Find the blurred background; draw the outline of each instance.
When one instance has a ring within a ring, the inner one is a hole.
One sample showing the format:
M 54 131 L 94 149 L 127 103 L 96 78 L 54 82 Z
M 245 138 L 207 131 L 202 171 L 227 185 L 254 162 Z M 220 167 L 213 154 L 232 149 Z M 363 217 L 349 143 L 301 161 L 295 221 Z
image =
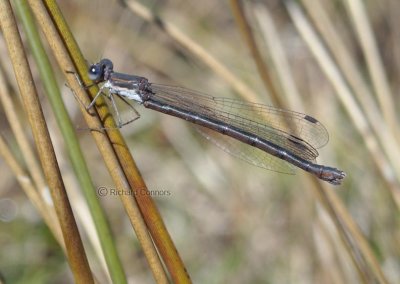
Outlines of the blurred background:
M 348 174 L 342 185 L 315 184 L 307 173 L 297 169 L 296 175 L 280 174 L 252 166 L 227 154 L 199 135 L 189 123 L 137 106 L 141 118 L 121 130 L 194 283 L 355 283 L 362 282 L 335 223 L 317 198 L 316 187 L 322 187 L 338 200 L 327 202 L 337 209 L 336 216 L 355 223 L 367 242 L 363 244 L 351 231 L 347 232 L 356 257 L 363 258 L 366 250 L 372 252 L 389 284 L 400 280 L 399 187 L 399 133 L 398 121 L 400 58 L 400 3 L 395 0 L 373 1 L 335 1 L 331 0 L 269 1 L 242 1 L 247 20 L 277 94 L 285 108 L 307 114 L 318 119 L 329 132 L 329 143 L 319 150 L 318 163 L 339 168 Z M 59 1 L 60 7 L 89 65 L 107 57 L 112 60 L 116 71 L 143 76 L 154 82 L 182 86 L 215 96 L 257 100 L 261 103 L 276 105 L 276 100 L 265 87 L 255 60 L 233 14 L 232 1 L 143 1 L 142 5 L 99 0 L 81 1 Z M 9 283 L 73 283 L 65 257 L 38 213 L 27 198 L 7 164 L 0 160 L 0 247 L 0 272 Z M 98 197 L 105 209 L 129 283 L 154 283 L 151 273 L 118 196 L 110 194 Z M 86 206 L 65 152 L 64 145 L 45 96 L 41 95 L 43 105 L 64 180 L 84 241 L 90 264 L 100 283 L 109 283 L 94 252 L 89 239 L 90 232 Z M 115 188 L 89 131 L 83 130 L 84 120 L 60 70 L 55 69 L 64 100 L 75 126 L 96 188 Z M 164 23 L 185 35 L 205 52 L 204 56 L 172 34 L 146 19 L 146 11 L 156 14 Z M 4 42 L 0 39 L 2 68 L 6 75 L 10 90 L 17 91 Z M 1 133 L 12 146 L 15 140 L 1 112 Z M 228 72 L 228 76 L 208 60 L 208 56 L 214 57 Z M 363 283 L 378 281 L 372 276 Z M 38 79 L 37 84 L 39 91 L 44 89 Z M 232 82 L 241 83 L 245 88 L 235 86 Z

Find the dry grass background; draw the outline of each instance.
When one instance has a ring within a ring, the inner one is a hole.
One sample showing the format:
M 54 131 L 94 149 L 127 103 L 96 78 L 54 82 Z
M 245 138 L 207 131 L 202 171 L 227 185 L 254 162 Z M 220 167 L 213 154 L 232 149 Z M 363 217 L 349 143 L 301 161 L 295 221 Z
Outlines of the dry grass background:
M 193 281 L 197 283 L 359 283 L 396 283 L 400 280 L 399 208 L 400 168 L 398 120 L 400 59 L 400 5 L 397 0 L 370 1 L 363 3 L 368 22 L 363 22 L 355 1 L 321 1 L 303 0 L 301 10 L 293 1 L 243 1 L 248 21 L 279 95 L 289 109 L 304 112 L 320 120 L 331 134 L 329 144 L 320 150 L 319 163 L 337 167 L 345 171 L 347 176 L 342 185 L 337 187 L 313 182 L 301 170 L 292 176 L 267 171 L 249 165 L 226 154 L 203 139 L 186 122 L 138 107 L 141 119 L 121 129 L 150 191 L 164 195 L 154 196 L 169 231 Z M 148 77 L 150 81 L 183 86 L 221 97 L 240 97 L 242 85 L 236 86 L 204 57 L 200 57 L 193 46 L 184 46 L 177 38 L 165 31 L 171 25 L 202 47 L 208 56 L 214 57 L 263 103 L 275 103 L 264 86 L 254 61 L 232 13 L 232 7 L 228 1 L 149 1 L 145 5 L 166 23 L 163 30 L 143 18 L 144 14 L 110 1 L 60 1 L 60 7 L 86 59 L 93 63 L 104 57 L 113 60 L 116 71 Z M 9 283 L 70 283 L 73 279 L 62 252 L 7 165 L 0 159 L 0 243 L 1 247 L 0 272 Z M 85 203 L 65 152 L 63 142 L 44 94 L 40 95 L 66 188 L 82 235 L 91 268 L 100 283 L 107 283 L 108 279 L 92 245 L 90 235 L 94 234 Z M 99 198 L 110 222 L 119 254 L 130 283 L 153 283 L 152 276 L 118 197 L 110 194 Z M 88 130 L 76 130 L 96 188 L 115 188 Z M 77 103 L 59 71 L 58 80 L 66 104 L 77 129 L 85 125 Z M 5 45 L 0 40 L 1 66 L 11 93 L 18 93 Z M 1 112 L 1 133 L 19 161 L 20 155 L 8 123 Z M 366 253 L 372 253 L 384 275 L 380 277 Z M 348 225 L 354 221 L 368 242 L 364 242 Z M 307 31 L 307 22 L 317 33 L 316 41 Z M 41 82 L 36 80 L 39 92 L 43 90 Z M 367 36 L 370 31 L 373 37 L 371 42 Z M 23 111 L 17 108 L 18 115 L 23 116 Z M 338 225 L 344 232 L 338 234 Z

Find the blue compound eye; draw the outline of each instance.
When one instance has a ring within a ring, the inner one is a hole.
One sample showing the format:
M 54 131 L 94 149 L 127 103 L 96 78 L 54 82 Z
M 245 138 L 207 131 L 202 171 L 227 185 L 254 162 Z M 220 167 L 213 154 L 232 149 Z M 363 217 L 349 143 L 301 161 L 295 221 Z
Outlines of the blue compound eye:
M 104 67 L 103 69 L 99 64 L 94 64 L 90 66 L 88 71 L 89 75 L 89 78 L 94 81 L 100 81 L 104 80 L 103 75 L 104 77 L 103 71 Z

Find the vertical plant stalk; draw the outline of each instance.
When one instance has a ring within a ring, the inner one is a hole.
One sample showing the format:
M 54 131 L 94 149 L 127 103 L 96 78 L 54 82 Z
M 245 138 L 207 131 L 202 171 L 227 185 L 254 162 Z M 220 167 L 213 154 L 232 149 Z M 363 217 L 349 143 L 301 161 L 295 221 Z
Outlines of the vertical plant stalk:
M 57 60 L 67 79 L 68 84 L 82 103 L 88 105 L 90 100 L 85 92 L 78 82 L 73 74 L 66 73 L 77 68 L 78 74 L 81 77 L 84 84 L 88 84 L 87 67 L 85 61 L 56 4 L 54 1 L 45 1 L 46 8 L 41 2 L 33 1 L 29 2 L 40 25 L 52 48 Z M 112 133 L 119 133 L 118 129 L 110 130 L 116 126 L 106 107 L 101 107 L 101 101 L 98 101 L 95 114 L 89 114 L 85 108 L 81 104 L 81 109 L 84 117 L 88 125 L 91 129 L 97 129 L 97 131 L 92 131 L 93 136 L 108 169 L 117 188 L 126 191 L 142 189 L 138 186 L 131 185 L 133 172 L 121 168 L 122 163 L 120 158 L 115 155 L 116 151 L 113 147 L 115 143 L 124 148 L 125 154 L 131 156 L 120 134 L 121 140 L 117 142 L 115 139 L 111 141 L 104 131 L 99 130 L 105 127 Z M 142 218 L 140 211 L 134 198 L 134 194 L 126 194 L 120 196 L 131 223 L 142 246 L 145 255 L 151 268 L 157 283 L 167 283 L 168 281 L 162 266 Z M 183 275 L 183 279 L 187 278 L 183 264 L 174 270 L 168 263 L 168 259 L 164 258 L 168 268 L 175 282 L 179 282 L 175 275 Z M 157 219 L 153 222 L 146 220 L 156 244 L 158 245 L 156 232 L 152 231 L 150 225 L 157 226 L 162 222 L 161 217 L 157 215 Z M 104 124 L 101 123 L 97 111 L 101 114 Z M 140 174 L 133 177 L 141 180 Z M 174 246 L 172 246 L 175 255 L 178 255 Z M 51 14 L 52 19 L 48 18 L 47 11 Z M 97 88 L 91 88 L 93 94 Z M 70 55 L 71 55 L 74 63 L 71 62 Z M 139 196 L 149 198 L 149 194 L 145 196 Z M 133 158 L 129 157 L 133 164 Z M 125 179 L 129 176 L 129 182 Z
M 0 23 L 13 66 L 18 85 L 24 105 L 32 130 L 34 138 L 45 175 L 52 197 L 63 234 L 69 262 L 76 282 L 79 283 L 93 283 L 93 279 L 78 230 L 73 215 L 64 186 L 53 148 L 51 142 L 37 94 L 21 40 L 9 1 L 0 0 Z
M 343 243 L 347 249 L 358 271 L 361 278 L 365 281 L 371 277 L 368 275 L 372 273 L 368 270 L 364 259 L 360 260 L 357 256 L 359 249 L 352 246 L 350 238 L 354 239 L 356 237 L 352 234 L 348 235 L 346 226 L 341 222 L 352 218 L 347 214 L 337 214 L 342 212 L 337 212 L 336 208 L 341 205 L 339 200 L 334 192 L 329 191 L 331 198 L 327 198 L 328 191 L 324 190 L 320 185 L 316 184 L 313 191 L 315 196 L 321 203 L 328 212 L 335 224 Z M 266 67 L 264 67 L 261 56 L 251 32 L 251 29 L 246 19 L 239 0 L 231 0 L 231 3 L 235 16 L 252 54 L 256 61 L 260 74 L 266 85 L 270 84 L 271 80 L 265 76 L 268 76 Z M 382 279 L 381 275 L 377 272 L 376 277 Z M 349 220 L 345 222 L 349 225 Z M 364 249 L 362 253 L 365 253 Z
M 53 205 L 46 202 L 44 197 L 48 195 L 48 188 L 44 179 L 39 161 L 38 161 L 30 144 L 27 136 L 23 130 L 21 119 L 18 117 L 16 109 L 8 90 L 6 80 L 5 82 L 4 74 L 0 70 L 0 99 L 3 106 L 4 112 L 15 136 L 22 155 L 27 165 L 27 169 L 32 177 L 34 184 L 33 188 L 36 188 L 37 192 L 29 194 L 25 187 L 24 189 L 30 199 L 35 194 L 35 204 L 47 224 L 60 244 L 63 243 L 61 229 Z M 20 183 L 23 183 L 18 179 L 18 175 L 16 176 Z M 15 169 L 13 173 L 16 173 Z
M 118 256 L 112 233 L 102 208 L 96 194 L 93 183 L 91 179 L 87 165 L 84 159 L 80 145 L 73 126 L 63 102 L 51 65 L 42 43 L 31 12 L 26 1 L 16 1 L 15 7 L 24 26 L 28 42 L 37 65 L 44 86 L 59 127 L 63 136 L 72 166 L 81 188 L 86 198 L 97 233 L 89 236 L 93 243 L 100 243 L 100 249 L 96 250 L 101 260 L 105 271 L 111 278 L 114 283 L 127 283 L 121 262 Z
M 113 150 L 128 182 L 130 187 L 134 192 L 133 196 L 136 200 L 151 235 L 152 239 L 156 245 L 158 250 L 162 257 L 174 282 L 179 283 L 185 283 L 190 282 L 190 278 L 171 238 L 164 224 L 160 214 L 145 184 L 129 150 L 121 134 L 114 121 L 105 107 L 97 108 L 104 125 L 99 126 L 108 129 L 107 134 Z M 84 84 L 91 84 L 88 80 L 86 62 L 81 53 L 54 0 L 46 0 L 45 4 L 64 42 L 73 61 L 79 75 L 83 80 Z M 132 196 L 122 195 L 121 197 L 125 206 L 134 203 Z M 163 271 L 154 258 L 148 262 L 152 265 L 158 264 L 154 268 L 153 272 L 162 273 Z M 93 98 L 97 91 L 97 88 L 91 88 L 90 97 Z M 128 214 L 132 211 L 126 207 Z M 143 247 L 144 249 L 151 247 L 148 245 Z
M 335 196 L 328 190 L 321 190 L 316 186 L 313 193 L 321 203 L 329 215 L 334 224 L 342 243 L 344 246 L 352 262 L 354 267 L 358 273 L 359 278 L 362 283 L 369 283 L 372 277 L 371 272 L 366 264 L 364 257 L 360 252 L 358 246 L 352 242 L 354 240 L 354 236 L 349 232 L 343 220 L 343 216 L 340 211 L 338 213 L 336 202 L 339 200 L 334 200 L 328 197 L 330 196 Z
M 297 6 L 294 2 L 288 2 L 287 6 L 289 13 L 296 27 L 305 41 L 309 46 L 321 67 L 336 89 L 339 97 L 346 108 L 356 127 L 365 138 L 367 149 L 371 151 L 372 155 L 375 153 L 378 165 L 382 165 L 382 161 L 383 153 L 378 154 L 380 151 L 378 144 L 371 135 L 368 124 L 365 120 L 362 112 L 344 82 L 340 72 L 322 47 L 316 36 Z M 343 241 L 362 279 L 366 279 L 371 274 L 382 283 L 388 283 L 370 249 L 366 244 L 366 241 L 357 227 L 354 221 L 344 207 L 340 200 L 333 191 L 325 191 L 319 198 L 319 199 L 328 201 L 326 209 L 334 222 Z M 372 268 L 371 271 L 366 272 L 363 264 L 367 260 Z M 356 257 L 357 253 L 362 257 L 361 261 Z
M 25 172 L 23 168 L 18 162 L 7 145 L 4 138 L 0 134 L 0 155 L 8 165 L 11 169 L 21 187 L 32 203 L 36 208 L 43 218 L 45 222 L 50 229 L 58 243 L 62 248 L 65 252 L 65 244 L 63 239 L 61 230 L 59 226 L 58 219 L 54 216 L 49 214 L 48 209 L 42 197 L 38 192 L 33 183 L 29 175 Z M 53 220 L 56 219 L 56 222 Z
M 395 104 L 393 100 L 388 80 L 379 53 L 368 16 L 365 10 L 365 4 L 359 0 L 346 0 L 344 2 L 350 16 L 353 21 L 354 26 L 367 62 L 367 67 L 370 74 L 374 90 L 386 123 L 399 141 L 399 130 L 398 126 L 397 113 L 395 109 Z
M 276 86 L 274 84 L 269 71 L 267 67 L 264 62 L 263 58 L 254 38 L 251 28 L 247 20 L 240 0 L 230 0 L 232 11 L 238 26 L 251 54 L 252 55 L 260 76 L 265 87 L 270 94 L 274 105 L 278 106 L 280 108 L 285 108 L 287 102 L 282 99 L 282 96 L 280 96 Z
M 369 264 L 373 271 L 377 280 L 381 283 L 385 284 L 389 282 L 382 270 L 379 263 L 374 254 L 370 245 L 358 226 L 336 194 L 333 193 L 333 191 L 326 191 L 326 195 L 329 200 L 333 203 L 338 216 L 342 216 L 343 225 L 346 229 L 351 237 L 355 240 L 354 243 L 356 243 L 366 260 Z
M 343 74 L 344 78 L 351 88 L 362 109 L 366 119 L 374 131 L 374 136 L 378 141 L 386 155 L 387 159 L 391 163 L 393 168 L 400 168 L 399 163 L 400 149 L 395 137 L 395 133 L 391 132 L 388 125 L 384 121 L 382 114 L 374 99 L 365 79 L 361 74 L 353 56 L 344 43 L 332 20 L 330 18 L 325 8 L 321 5 L 320 1 L 312 0 L 301 0 L 307 12 L 311 17 L 325 44 L 336 61 L 338 66 Z M 389 176 L 390 179 L 385 178 L 387 185 L 384 189 L 389 189 L 393 199 L 400 209 L 400 195 L 399 186 L 395 179 Z M 384 165 L 385 169 L 391 165 Z
M 114 151 L 130 186 L 133 191 L 141 212 L 154 242 L 174 282 L 179 283 L 190 283 L 190 278 L 185 267 L 167 230 L 159 212 L 147 189 L 146 185 L 122 136 L 114 121 L 105 107 L 97 108 L 99 104 L 95 104 L 97 109 L 104 124 L 104 128 L 108 129 L 107 134 Z M 69 53 L 71 56 L 78 73 L 83 80 L 84 84 L 91 84 L 92 82 L 88 80 L 86 60 L 83 57 L 77 45 L 54 0 L 46 0 L 45 4 L 56 25 L 60 35 L 65 43 Z M 132 196 L 121 195 L 124 205 L 133 203 Z M 90 96 L 92 99 L 97 92 L 97 88 L 91 88 Z M 149 264 L 157 264 L 154 258 Z M 156 271 L 160 273 L 162 267 L 158 267 Z
M 16 141 L 21 151 L 23 157 L 25 161 L 29 172 L 42 199 L 49 194 L 48 189 L 42 172 L 40 164 L 35 155 L 28 138 L 23 129 L 23 123 L 18 115 L 15 105 L 10 95 L 4 75 L 2 71 L 0 71 L 0 96 L 1 102 L 3 106 L 4 112 L 11 127 L 13 134 L 15 135 Z M 50 219 L 54 218 L 55 225 L 59 226 L 58 221 L 55 215 L 55 210 L 52 204 L 47 204 L 43 201 L 47 212 L 46 213 Z M 58 228 L 60 235 L 61 232 Z
M 252 5 L 252 13 L 255 17 L 262 34 L 266 47 L 265 52 L 268 53 L 273 65 L 272 69 L 276 70 L 277 77 L 282 90 L 282 94 L 284 94 L 288 103 L 287 105 L 289 109 L 295 109 L 301 112 L 306 111 L 300 94 L 295 82 L 286 53 L 279 34 L 272 18 L 272 13 L 267 8 L 265 4 L 258 3 Z

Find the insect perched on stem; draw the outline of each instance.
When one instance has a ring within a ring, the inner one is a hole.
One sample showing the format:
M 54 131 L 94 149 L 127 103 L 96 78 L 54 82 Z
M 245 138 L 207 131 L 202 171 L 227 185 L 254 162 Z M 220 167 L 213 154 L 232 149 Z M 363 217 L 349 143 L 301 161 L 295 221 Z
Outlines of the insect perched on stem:
M 293 166 L 300 168 L 331 184 L 339 185 L 346 175 L 343 171 L 334 168 L 316 164 L 315 160 L 318 155 L 317 149 L 325 145 L 328 141 L 328 134 L 325 128 L 319 121 L 312 117 L 301 113 L 285 110 L 261 104 L 251 103 L 233 99 L 213 97 L 184 88 L 150 83 L 144 77 L 114 72 L 112 62 L 107 58 L 89 67 L 89 77 L 97 84 L 102 83 L 99 91 L 87 108 L 91 108 L 95 103 L 98 97 L 108 90 L 107 95 L 114 109 L 119 126 L 132 122 L 134 118 L 123 123 L 114 96 L 121 98 L 126 102 L 134 101 L 146 107 L 196 124 L 201 133 L 227 152 L 257 166 L 282 173 L 293 173 Z M 137 119 L 140 115 L 135 111 Z

